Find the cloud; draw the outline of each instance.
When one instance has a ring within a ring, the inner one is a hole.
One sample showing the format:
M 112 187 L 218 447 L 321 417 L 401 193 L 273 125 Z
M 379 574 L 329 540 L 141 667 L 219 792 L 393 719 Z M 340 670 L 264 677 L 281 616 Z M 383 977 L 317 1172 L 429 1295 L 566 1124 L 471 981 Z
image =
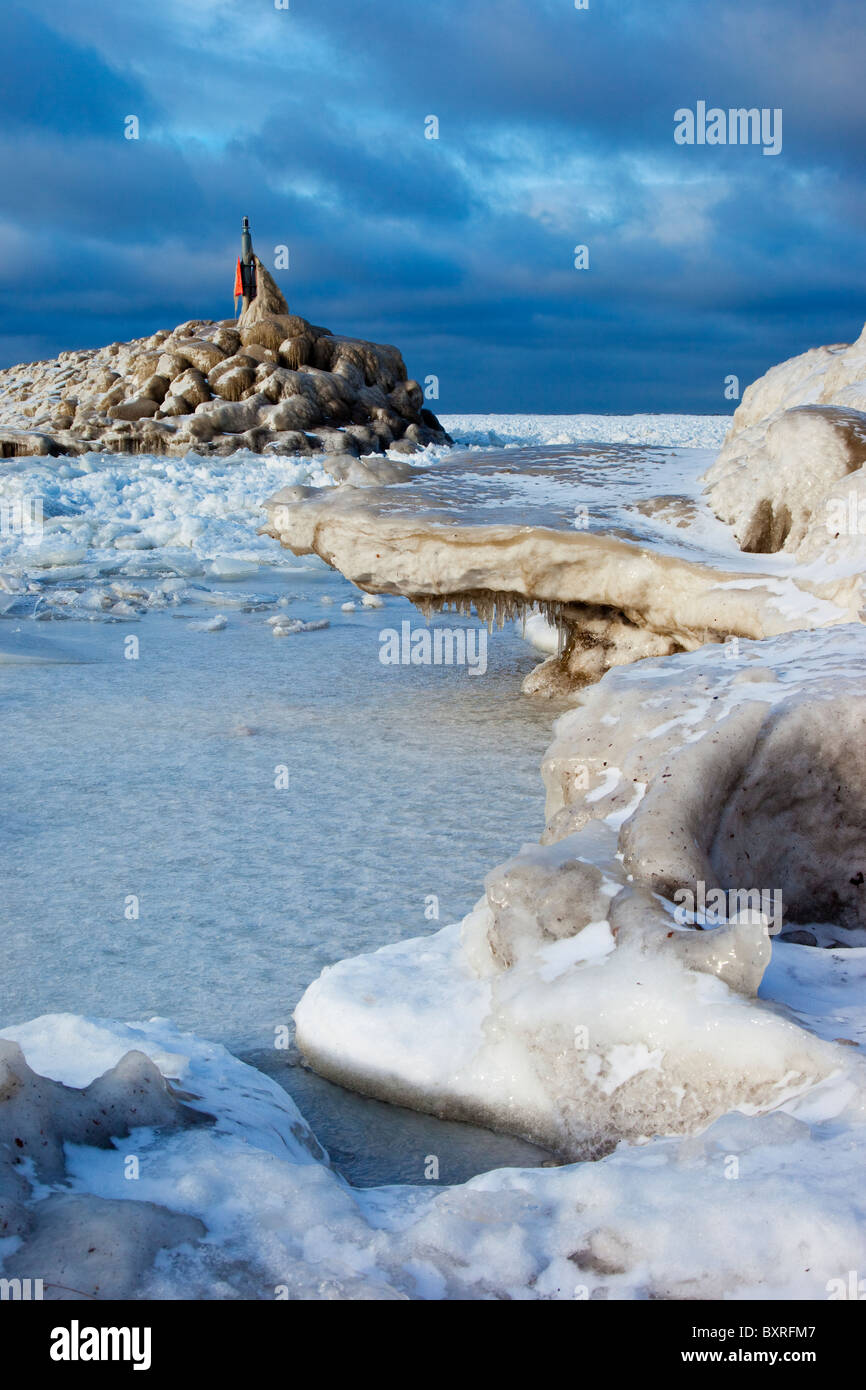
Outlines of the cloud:
M 288 243 L 292 273 L 282 281 L 294 309 L 334 329 L 397 341 L 417 376 L 442 368 L 442 409 L 727 409 L 720 383 L 731 370 L 746 381 L 780 358 L 819 341 L 851 339 L 862 326 L 864 38 L 857 0 L 756 0 L 595 3 L 579 12 L 565 0 L 447 0 L 407 7 L 405 1 L 293 0 L 289 12 L 243 0 L 153 0 L 146 6 L 28 0 L 3 11 L 7 65 L 0 161 L 6 220 L 0 231 L 1 359 L 18 360 L 26 343 L 40 354 L 149 332 L 199 313 L 226 314 L 240 218 L 250 214 L 260 255 Z M 783 106 L 783 154 L 770 161 L 753 148 L 681 148 L 673 143 L 673 112 L 700 99 L 719 105 Z M 573 269 L 574 246 L 590 245 L 590 271 Z M 123 117 L 140 116 L 141 140 L 123 139 Z M 424 119 L 439 116 L 440 140 L 425 140 Z

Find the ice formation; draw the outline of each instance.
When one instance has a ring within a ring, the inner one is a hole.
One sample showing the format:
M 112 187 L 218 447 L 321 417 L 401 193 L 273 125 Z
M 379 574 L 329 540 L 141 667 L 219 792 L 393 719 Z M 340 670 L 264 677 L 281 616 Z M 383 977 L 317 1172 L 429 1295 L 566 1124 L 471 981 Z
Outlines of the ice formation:
M 307 455 L 322 449 L 342 460 L 389 450 L 408 455 L 429 444 L 450 442 L 438 420 L 425 406 L 421 386 L 409 378 L 397 348 L 339 336 L 292 313 L 267 269 L 256 259 L 259 293 L 238 321 L 194 320 L 128 343 L 61 353 L 57 359 L 0 370 L 0 457 L 27 455 L 77 455 L 94 451 L 133 454 L 231 454 L 241 449 Z
M 764 1112 L 853 1065 L 849 1056 L 755 999 L 772 950 L 770 933 L 790 924 L 834 922 L 838 937 L 866 922 L 866 764 L 864 760 L 866 639 L 860 626 L 831 634 L 795 635 L 743 646 L 739 655 L 711 648 L 610 673 L 557 722 L 555 740 L 544 763 L 548 820 L 544 837 L 488 876 L 486 895 L 461 925 L 334 966 L 312 985 L 296 1010 L 299 1046 L 317 1071 L 369 1094 L 519 1134 L 574 1158 L 596 1155 L 624 1140 L 695 1131 L 730 1110 Z M 680 889 L 698 898 L 722 890 L 721 921 L 702 930 L 676 912 Z M 784 903 L 784 921 L 770 922 L 767 907 Z
M 664 499 L 663 507 L 639 497 L 628 519 L 634 535 L 627 534 L 625 517 L 613 535 L 608 527 L 576 530 L 573 525 L 484 522 L 469 507 L 432 505 L 426 493 L 459 466 L 453 463 L 447 470 L 435 466 L 410 483 L 362 491 L 345 485 L 322 491 L 292 485 L 278 492 L 267 501 L 268 524 L 263 530 L 299 555 L 316 553 L 363 590 L 407 597 L 427 616 L 446 609 L 475 614 L 492 625 L 539 612 L 562 631 L 560 650 L 527 679 L 528 693 L 563 694 L 599 677 L 609 668 L 648 657 L 667 655 L 735 637 L 758 638 L 806 627 L 856 619 L 862 600 L 857 573 L 801 575 L 791 563 L 786 568 L 748 565 L 735 547 L 719 550 L 671 540 L 686 510 L 688 521 L 701 520 L 691 499 Z M 470 457 L 463 466 L 470 474 L 478 467 Z
M 398 502 L 388 500 L 389 486 L 363 495 L 342 485 L 326 496 L 288 487 L 267 500 L 268 533 L 299 554 L 315 552 L 361 587 L 409 597 L 426 615 L 446 607 L 476 614 L 491 623 L 538 612 L 561 630 L 559 649 L 526 683 L 530 693 L 564 694 L 626 662 L 688 650 L 731 637 L 759 638 L 858 618 L 863 603 L 866 515 L 866 330 L 856 344 L 816 349 L 774 368 L 746 391 L 718 457 L 706 475 L 706 500 L 715 515 L 731 527 L 741 552 L 764 561 L 748 570 L 723 546 L 697 543 L 704 519 L 697 493 L 635 497 L 626 525 L 552 524 L 527 514 L 525 519 L 488 525 L 457 498 L 445 507 L 422 471 L 398 487 Z M 505 446 L 526 421 L 485 426 L 481 417 L 458 417 L 454 428 L 475 443 Z M 599 431 L 599 439 L 664 438 L 664 418 L 649 426 L 638 416 L 627 430 L 618 422 Z M 696 544 L 675 554 L 658 541 L 664 527 L 692 530 Z M 551 423 L 546 438 L 573 439 L 563 416 L 559 437 Z M 648 531 L 629 524 L 639 513 L 651 524 Z
M 2 1259 L 5 1279 L 41 1280 L 50 1297 L 132 1297 L 160 1251 L 199 1239 L 206 1233 L 203 1222 L 155 1203 L 117 1200 L 64 1189 L 67 1178 L 67 1145 L 113 1150 L 121 1167 L 124 1159 L 115 1148 L 117 1141 L 145 1128 L 176 1129 L 205 1118 L 184 1105 L 185 1097 L 172 1090 L 150 1058 L 140 1051 L 129 1050 L 110 1069 L 80 1089 L 34 1074 L 17 1043 L 0 1038 L 0 1251 L 8 1241 L 15 1247 Z M 138 1174 L 127 1165 L 127 1176 Z
M 784 552 L 808 564 L 822 558 L 840 568 L 861 569 L 866 528 L 866 487 L 862 465 L 866 462 L 866 328 L 855 344 L 817 348 L 776 366 L 747 389 L 718 458 L 706 476 L 709 500 L 716 514 L 732 526 L 742 550 L 761 553 Z
M 0 1278 L 44 1279 L 44 1298 L 94 1301 L 119 1296 L 186 1299 L 424 1299 L 827 1298 L 832 1283 L 863 1267 L 862 1211 L 856 1177 L 866 1152 L 861 1099 L 846 1073 L 766 1115 L 728 1115 L 694 1138 L 622 1147 L 596 1162 L 538 1169 L 499 1169 L 459 1186 L 350 1187 L 330 1165 L 294 1105 L 278 1085 L 225 1052 L 159 1020 L 128 1027 L 55 1014 L 3 1032 L 19 1043 L 34 1073 L 27 1086 L 45 1089 L 45 1077 L 86 1088 L 131 1050 L 145 1055 L 190 1098 L 183 1103 L 214 1118 L 195 1125 L 151 1124 L 102 1149 L 80 1141 L 67 1144 L 62 1188 L 44 1186 L 24 1203 L 31 1214 L 46 1208 L 46 1223 L 62 1240 L 0 1238 Z M 855 999 L 866 976 L 861 952 L 848 953 L 847 979 L 840 980 L 838 954 L 791 947 L 780 958 L 774 982 L 777 996 L 809 1022 L 816 997 L 847 1034 L 862 1038 L 862 1013 Z M 90 1226 L 61 1224 L 73 1203 Z M 127 1177 L 127 1157 L 139 1157 L 138 1179 Z M 738 1181 L 728 1181 L 732 1162 L 739 1165 Z
M 460 1187 L 353 1190 L 338 1176 L 281 1088 L 221 1051 L 157 1022 L 127 1027 L 56 1017 L 4 1030 L 0 1083 L 1 1275 L 48 1279 L 50 1297 L 826 1297 L 829 1284 L 866 1260 L 855 1174 L 866 1154 L 863 984 L 866 980 L 866 760 L 859 498 L 864 447 L 859 346 L 818 350 L 777 369 L 748 391 L 720 456 L 707 475 L 709 507 L 697 490 L 697 450 L 711 441 L 696 425 L 669 474 L 678 484 L 602 503 L 585 528 L 541 508 L 527 522 L 513 513 L 562 480 L 538 466 L 508 479 L 512 500 L 457 506 L 446 492 L 461 477 L 428 454 L 421 469 L 396 459 L 329 458 L 333 489 L 310 488 L 312 471 L 274 479 L 266 533 L 297 553 L 316 553 L 368 592 L 406 595 L 429 613 L 450 605 L 494 621 L 528 616 L 529 636 L 550 655 L 530 687 L 571 696 L 542 769 L 548 796 L 545 834 L 487 876 L 485 896 L 462 923 L 334 965 L 310 986 L 296 1012 L 299 1047 L 317 1071 L 367 1094 L 538 1140 L 573 1162 L 558 1169 L 495 1171 Z M 62 512 L 42 554 L 77 611 L 170 602 L 194 574 L 228 583 L 253 570 L 262 551 L 199 549 L 172 527 L 121 525 L 108 542 L 123 558 L 101 571 L 92 541 L 108 537 L 104 517 L 74 545 L 75 513 Z M 276 596 L 204 589 L 198 598 L 219 610 L 276 608 Z M 31 579 L 0 578 L 10 616 L 33 599 Z M 184 578 L 163 578 L 169 543 L 193 557 Z M 273 614 L 275 636 L 322 625 Z M 144 585 L 151 545 L 158 549 L 159 579 Z M 730 1156 L 744 1159 L 739 1182 L 723 1181 Z M 508 444 L 510 425 L 472 440 Z M 460 466 L 468 479 L 482 467 L 472 450 Z M 128 1156 L 142 1160 L 136 1182 L 123 1171 Z M 90 456 L 60 466 L 102 471 Z M 580 446 L 564 488 L 581 474 Z

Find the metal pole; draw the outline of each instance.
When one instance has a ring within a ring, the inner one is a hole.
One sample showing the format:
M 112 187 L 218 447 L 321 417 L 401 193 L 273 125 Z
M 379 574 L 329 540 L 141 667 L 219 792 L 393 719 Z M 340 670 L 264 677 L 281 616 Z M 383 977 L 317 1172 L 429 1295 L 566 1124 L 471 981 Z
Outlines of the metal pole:
M 256 294 L 255 270 L 251 236 L 248 217 L 243 217 L 241 246 L 242 277 L 244 289 L 242 304 L 242 310 L 246 311 Z

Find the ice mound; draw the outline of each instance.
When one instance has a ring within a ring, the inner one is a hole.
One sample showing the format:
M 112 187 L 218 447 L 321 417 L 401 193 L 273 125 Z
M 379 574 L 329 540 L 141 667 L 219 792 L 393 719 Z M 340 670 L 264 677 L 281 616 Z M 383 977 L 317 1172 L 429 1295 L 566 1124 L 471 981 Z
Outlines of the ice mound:
M 151 1203 L 114 1201 L 58 1190 L 67 1177 L 65 1145 L 107 1149 L 139 1128 L 175 1128 L 203 1119 L 172 1091 L 153 1062 L 141 1052 L 129 1051 L 109 1070 L 80 1090 L 34 1073 L 17 1043 L 0 1038 L 0 1240 L 14 1238 L 17 1247 L 3 1261 L 5 1277 L 44 1280 L 54 1296 L 125 1297 L 132 1295 L 158 1251 L 203 1237 L 206 1228 L 200 1221 Z
M 825 565 L 860 573 L 866 566 L 866 485 L 862 468 L 866 459 L 866 328 L 857 343 L 815 349 L 776 366 L 747 389 L 716 462 L 706 474 L 707 495 L 716 514 L 731 525 L 743 551 L 768 554 L 782 552 L 810 564 L 823 559 Z
M 866 698 L 866 634 L 860 626 L 743 645 L 740 652 L 712 649 L 611 672 L 560 719 L 544 767 L 548 822 L 544 837 L 488 876 L 485 896 L 462 924 L 331 967 L 308 990 L 296 1011 L 298 1043 L 311 1065 L 327 1077 L 383 1099 L 514 1133 L 574 1158 L 599 1155 L 623 1140 L 696 1132 L 729 1111 L 769 1112 L 841 1072 L 862 1092 L 864 1077 L 845 1049 L 822 1039 L 756 999 L 777 935 L 787 923 L 833 921 L 839 934 L 866 922 Z

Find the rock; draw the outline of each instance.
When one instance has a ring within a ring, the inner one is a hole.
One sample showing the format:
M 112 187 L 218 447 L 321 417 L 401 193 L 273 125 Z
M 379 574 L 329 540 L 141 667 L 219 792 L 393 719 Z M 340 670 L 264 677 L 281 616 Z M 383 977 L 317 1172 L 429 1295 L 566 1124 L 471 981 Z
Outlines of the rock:
M 140 389 L 141 396 L 154 400 L 161 404 L 164 402 L 170 384 L 168 379 L 154 373 L 142 383 Z
M 167 398 L 158 412 L 158 418 L 175 417 L 183 416 L 192 413 L 194 406 L 184 397 L 179 394 L 172 393 Z
M 209 383 L 214 394 L 227 401 L 232 402 L 240 401 L 256 383 L 256 374 L 252 366 L 236 366 L 213 377 Z
M 399 382 L 389 394 L 389 399 L 394 409 L 398 414 L 411 417 L 419 416 L 424 402 L 422 389 L 416 381 Z
M 280 343 L 278 351 L 280 360 L 285 366 L 295 370 L 300 367 L 312 363 L 314 357 L 315 339 L 306 333 L 303 333 L 287 337 Z
M 358 458 L 361 451 L 357 440 L 352 436 L 336 429 L 319 428 L 316 433 L 322 442 L 322 447 L 326 453 Z
M 151 351 L 143 354 L 137 358 L 129 375 L 139 389 L 139 393 L 143 395 L 147 393 L 144 388 L 144 383 L 157 374 L 157 367 L 162 354 L 158 351 Z
M 228 357 L 237 353 L 241 345 L 240 334 L 234 326 L 222 326 L 213 333 L 212 340 Z
M 291 395 L 297 394 L 297 387 L 294 373 L 285 368 L 269 363 L 261 363 L 255 375 L 256 384 L 274 405 L 280 400 Z
M 811 947 L 817 947 L 818 944 L 817 939 L 812 932 L 804 929 L 797 929 L 780 933 L 778 939 L 792 944 L 796 944 Z
M 259 422 L 271 431 L 281 432 L 288 431 L 307 431 L 317 424 L 320 417 L 315 405 L 305 396 L 295 395 L 287 398 L 272 406 L 266 406 L 260 411 Z
M 200 370 L 189 368 L 181 374 L 171 383 L 170 391 L 172 396 L 181 396 L 192 408 L 211 399 L 213 394 L 207 380 Z
M 225 358 L 226 354 L 214 343 L 199 339 L 192 339 L 182 343 L 182 354 L 189 364 L 205 375 L 215 366 Z
M 135 421 L 154 416 L 159 408 L 159 402 L 147 397 L 140 397 L 124 401 L 117 405 L 110 407 L 109 416 L 114 419 L 129 421 Z
M 36 456 L 45 455 L 54 456 L 75 452 L 72 448 L 64 447 L 51 435 L 40 432 L 1 429 L 0 434 L 0 457 L 6 458 L 22 456 Z
M 242 433 L 259 425 L 259 412 L 264 407 L 273 409 L 265 396 L 259 394 L 244 400 L 233 402 L 217 400 L 198 406 L 195 413 L 196 418 L 207 417 L 215 432 L 228 433 Z
M 312 450 L 311 444 L 306 435 L 299 431 L 275 431 L 269 430 L 267 443 L 263 447 L 263 453 L 267 454 L 290 455 L 298 453 L 303 454 L 309 454 Z
M 277 351 L 260 343 L 251 342 L 244 346 L 243 351 L 247 355 L 257 364 L 264 362 L 270 362 L 277 363 L 279 359 Z
M 450 438 L 435 414 L 426 407 L 420 411 L 422 422 L 429 428 L 444 436 L 443 442 L 450 442 Z
M 383 446 L 379 438 L 371 428 L 365 425 L 352 424 L 345 427 L 345 434 L 354 438 L 359 445 L 362 453 L 383 453 Z
M 176 352 L 164 352 L 159 356 L 155 373 L 171 382 L 191 365 L 187 359 Z
M 259 294 L 238 321 L 190 319 L 170 332 L 164 328 L 136 341 L 62 354 L 53 361 L 0 370 L 0 453 L 7 458 L 19 453 L 74 454 L 88 450 L 178 452 L 188 448 L 222 454 L 239 446 L 275 452 L 320 450 L 345 461 L 380 454 L 399 439 L 406 455 L 432 441 L 449 442 L 434 415 L 424 414 L 421 387 L 407 378 L 402 356 L 395 347 L 339 336 L 291 312 L 268 271 L 258 262 Z M 205 419 L 199 412 L 213 406 L 212 417 Z
M 214 437 L 216 430 L 214 424 L 207 416 L 196 413 L 190 419 L 185 433 L 190 439 L 198 443 L 209 443 Z
M 240 351 L 232 356 L 228 357 L 212 368 L 208 374 L 209 382 L 212 388 L 224 373 L 240 367 L 250 368 L 255 372 L 260 364 L 258 360 L 244 351 Z
M 126 386 L 123 380 L 121 378 L 102 395 L 98 403 L 101 409 L 107 411 L 112 407 L 121 403 L 126 397 Z

